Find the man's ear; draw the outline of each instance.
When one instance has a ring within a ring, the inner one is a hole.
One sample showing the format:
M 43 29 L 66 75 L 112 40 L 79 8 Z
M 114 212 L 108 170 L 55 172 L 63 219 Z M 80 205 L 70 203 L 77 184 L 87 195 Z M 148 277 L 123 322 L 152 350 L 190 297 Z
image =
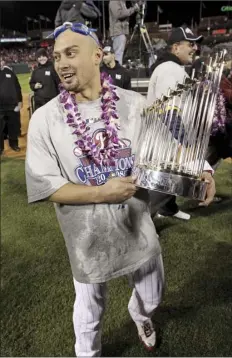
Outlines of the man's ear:
M 179 46 L 175 43 L 174 45 L 173 43 L 173 50 L 176 51 L 178 47 Z
M 95 54 L 95 64 L 99 65 L 102 61 L 103 57 L 103 52 L 101 48 L 97 48 Z
M 175 43 L 177 44 L 173 44 L 173 53 L 175 54 L 179 53 L 179 44 Z

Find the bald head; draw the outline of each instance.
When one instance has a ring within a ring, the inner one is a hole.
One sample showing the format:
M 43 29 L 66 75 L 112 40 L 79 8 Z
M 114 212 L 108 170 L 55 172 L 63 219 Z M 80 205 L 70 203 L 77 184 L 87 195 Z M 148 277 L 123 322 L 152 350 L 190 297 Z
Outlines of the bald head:
M 61 33 L 57 38 L 55 42 L 55 44 L 54 51 L 58 51 L 64 47 L 67 46 L 73 45 L 77 45 L 81 47 L 83 46 L 91 50 L 95 50 L 100 48 L 99 47 L 95 40 L 90 36 L 86 36 L 72 31 L 73 30 L 68 29 L 67 30 Z
M 101 72 L 99 68 L 102 58 L 102 50 L 91 36 L 85 36 L 67 29 L 57 37 L 54 47 L 54 62 L 56 70 L 60 77 L 62 82 L 67 90 L 74 91 L 78 91 L 84 87 Z

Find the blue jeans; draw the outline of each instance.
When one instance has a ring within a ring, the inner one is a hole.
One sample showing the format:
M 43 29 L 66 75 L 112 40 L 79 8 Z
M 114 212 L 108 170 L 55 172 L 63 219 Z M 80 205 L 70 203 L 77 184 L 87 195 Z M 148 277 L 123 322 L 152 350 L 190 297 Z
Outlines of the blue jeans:
M 115 53 L 115 57 L 116 61 L 118 61 L 121 66 L 123 62 L 123 56 L 126 44 L 126 35 L 122 34 L 117 36 L 112 37 L 113 44 L 113 48 Z

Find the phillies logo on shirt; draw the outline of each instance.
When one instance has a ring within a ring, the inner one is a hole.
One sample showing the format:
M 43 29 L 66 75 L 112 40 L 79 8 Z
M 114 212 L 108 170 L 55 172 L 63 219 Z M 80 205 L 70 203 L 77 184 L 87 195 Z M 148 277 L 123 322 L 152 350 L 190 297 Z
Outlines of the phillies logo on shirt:
M 120 139 L 119 142 L 119 146 L 117 156 L 115 160 L 115 166 L 110 166 L 98 165 L 88 158 L 84 156 L 81 156 L 81 152 L 77 146 L 74 150 L 74 154 L 79 158 L 81 164 L 75 170 L 75 174 L 77 178 L 81 183 L 85 184 L 89 181 L 92 186 L 101 185 L 105 183 L 107 179 L 111 172 L 115 172 L 117 176 L 124 177 L 130 175 L 133 166 L 134 160 L 134 155 L 131 154 L 131 142 L 127 139 Z M 107 140 L 106 135 L 105 129 L 99 129 L 93 133 L 93 141 L 99 148 L 103 148 L 107 145 L 106 140 Z
M 96 144 L 98 148 L 102 149 L 106 146 L 108 145 L 108 140 L 106 136 L 106 131 L 101 129 L 100 129 L 95 132 L 94 131 L 93 138 L 93 143 L 95 143 Z

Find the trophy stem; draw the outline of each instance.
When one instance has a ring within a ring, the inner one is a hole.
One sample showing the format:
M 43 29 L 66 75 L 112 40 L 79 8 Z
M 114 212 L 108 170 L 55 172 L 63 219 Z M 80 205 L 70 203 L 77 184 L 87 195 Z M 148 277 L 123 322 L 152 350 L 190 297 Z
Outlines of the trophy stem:
M 163 160 L 166 153 L 166 149 L 165 151 L 167 141 L 170 136 L 170 141 L 173 142 L 173 139 L 171 135 L 170 129 L 172 121 L 173 115 L 174 110 L 176 102 L 176 96 L 173 96 L 171 100 L 172 101 L 169 101 L 167 106 L 164 110 L 165 116 L 164 121 L 162 118 L 161 121 L 161 126 L 159 134 L 160 135 L 160 139 L 159 143 L 157 140 L 157 151 L 153 150 L 153 158 L 156 157 L 156 164 L 157 168 L 159 168 Z M 167 158 L 166 163 L 168 163 L 168 159 Z
M 174 158 L 171 170 L 174 170 L 176 158 L 176 156 L 179 152 L 178 169 L 179 173 L 181 170 L 181 164 L 183 153 L 186 152 L 186 148 L 184 146 L 188 147 L 188 137 L 189 135 L 187 130 L 186 129 L 189 125 L 188 114 L 187 114 L 190 107 L 189 104 L 191 100 L 190 88 L 187 93 L 182 111 L 180 114 L 182 118 L 181 124 L 177 141 L 176 145 L 176 149 L 173 158 Z M 181 135 L 183 130 L 184 132 L 184 136 L 182 142 L 181 139 Z M 180 147 L 181 141 L 182 143 L 181 149 Z

